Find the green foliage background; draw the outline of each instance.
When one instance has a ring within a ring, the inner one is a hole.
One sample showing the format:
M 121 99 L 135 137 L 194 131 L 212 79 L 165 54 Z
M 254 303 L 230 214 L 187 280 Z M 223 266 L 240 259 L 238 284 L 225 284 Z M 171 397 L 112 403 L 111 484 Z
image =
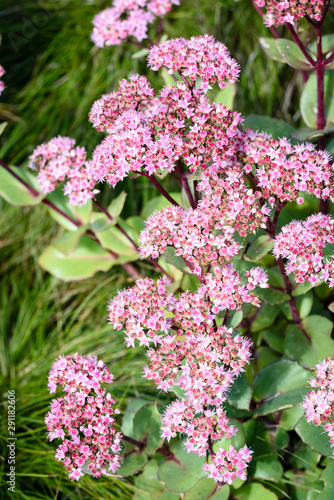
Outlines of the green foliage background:
M 46 387 L 48 369 L 58 355 L 77 352 L 99 355 L 117 375 L 112 392 L 123 409 L 130 397 L 139 395 L 149 400 L 160 398 L 152 385 L 142 379 L 140 373 L 145 360 L 141 350 L 126 350 L 121 333 L 113 332 L 106 319 L 106 304 L 119 288 L 126 286 L 128 280 L 120 267 L 79 283 L 65 284 L 43 272 L 36 262 L 41 250 L 62 230 L 51 220 L 43 206 L 22 209 L 10 206 L 1 200 L 1 296 L 0 378 L 3 409 L 5 403 L 3 394 L 10 388 L 16 390 L 17 404 L 17 430 L 16 493 L 10 496 L 14 499 L 130 499 L 134 488 L 132 481 L 108 480 L 95 481 L 86 476 L 78 485 L 67 480 L 61 465 L 54 460 L 54 444 L 47 443 L 44 419 L 50 400 Z M 92 104 L 102 94 L 115 88 L 119 79 L 127 77 L 130 72 L 148 72 L 144 60 L 131 58 L 137 49 L 130 45 L 99 50 L 90 42 L 91 20 L 109 2 L 76 0 L 41 1 L 31 0 L 1 0 L 0 31 L 2 35 L 0 62 L 7 70 L 4 80 L 7 88 L 1 97 L 0 120 L 10 122 L 1 137 L 0 157 L 15 165 L 24 164 L 35 146 L 59 134 L 70 136 L 91 151 L 102 138 L 88 123 L 87 115 Z M 300 118 L 290 98 L 298 95 L 299 77 L 292 69 L 270 60 L 262 51 L 257 40 L 257 36 L 270 36 L 248 0 L 196 0 L 181 0 L 181 6 L 174 8 L 165 21 L 165 30 L 169 37 L 211 34 L 226 44 L 242 68 L 234 107 L 244 114 L 256 113 L 287 120 L 294 125 Z M 134 215 L 155 193 L 148 184 L 126 182 L 120 187 L 129 193 L 124 215 Z M 1 425 L 1 441 L 3 448 L 0 466 L 4 473 L 6 422 L 3 418 Z M 156 73 L 151 72 L 149 78 L 158 89 L 161 84 Z M 6 477 L 2 476 L 3 499 L 7 496 Z M 105 197 L 110 197 L 110 193 L 101 193 Z

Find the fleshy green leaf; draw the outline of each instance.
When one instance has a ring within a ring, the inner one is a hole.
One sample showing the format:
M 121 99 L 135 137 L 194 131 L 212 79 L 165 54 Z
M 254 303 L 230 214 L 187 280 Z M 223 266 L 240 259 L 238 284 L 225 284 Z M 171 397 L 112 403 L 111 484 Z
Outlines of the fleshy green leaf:
M 249 408 L 252 392 L 251 388 L 246 378 L 245 373 L 241 373 L 237 378 L 233 384 L 230 391 L 229 391 L 227 399 L 230 405 L 236 409 L 243 409 L 248 410 Z
M 304 87 L 300 101 L 300 110 L 304 121 L 307 126 L 313 129 L 317 129 L 317 81 L 315 71 L 309 77 Z M 331 71 L 325 71 L 324 80 L 324 104 L 326 124 L 333 123 L 334 121 L 334 95 L 333 91 L 334 85 L 334 73 Z
M 83 224 L 89 224 L 92 211 L 92 202 L 88 199 L 87 204 L 80 207 L 75 207 L 70 205 L 68 201 L 63 192 L 62 188 L 58 187 L 51 193 L 47 194 L 47 199 L 51 201 L 54 205 L 68 215 L 73 219 Z M 63 216 L 51 208 L 48 207 L 49 212 L 53 219 L 57 221 L 60 225 L 67 229 L 71 231 L 76 231 L 78 227 Z
M 112 200 L 112 201 L 108 207 L 108 211 L 113 218 L 117 218 L 120 214 L 122 211 L 127 196 L 127 192 L 122 191 L 116 198 Z
M 279 290 L 271 288 L 257 288 L 256 291 L 256 295 L 265 300 L 268 304 L 273 305 L 289 301 L 291 297 L 287 294 Z
M 139 255 L 130 240 L 115 226 L 111 226 L 104 230 L 97 231 L 96 235 L 102 247 L 112 251 L 119 255 L 123 262 L 131 262 L 139 259 Z M 92 215 L 92 221 L 95 222 L 93 218 L 101 217 L 100 214 L 94 213 Z
M 82 236 L 79 241 L 74 251 L 67 256 L 52 245 L 48 246 L 41 255 L 38 260 L 42 268 L 54 276 L 65 281 L 79 280 L 93 276 L 99 270 L 106 271 L 110 269 L 114 264 L 120 261 L 116 260 L 97 243 L 86 236 Z
M 254 379 L 253 384 L 253 399 L 259 404 L 254 412 L 256 416 L 268 414 L 281 409 L 288 408 L 300 403 L 304 395 L 308 392 L 309 388 L 308 381 L 310 376 L 310 372 L 304 369 L 295 362 L 283 359 L 265 366 Z
M 334 132 L 334 128 L 333 126 L 329 126 L 329 127 L 319 130 L 315 130 L 305 127 L 294 131 L 291 135 L 291 136 L 299 141 L 304 141 L 313 139 L 319 137 L 330 134 Z
M 133 398 L 129 400 L 129 401 L 125 410 L 123 414 L 121 430 L 123 434 L 130 437 L 134 437 L 133 426 L 133 421 L 136 414 L 142 407 L 148 404 L 148 400 L 141 398 Z
M 331 460 L 329 464 L 323 472 L 321 476 L 321 478 L 324 482 L 325 483 L 325 487 L 323 491 L 321 492 L 317 498 L 317 500 L 332 500 L 334 497 L 334 460 Z
M 175 493 L 184 493 L 191 489 L 202 476 L 203 472 L 202 468 L 204 463 L 204 459 L 193 453 L 188 454 L 184 446 L 184 441 L 179 440 L 171 445 L 170 448 L 174 455 L 174 459 L 166 460 L 159 466 L 158 476 L 159 480 L 165 483 L 168 490 Z
M 270 327 L 274 323 L 275 319 L 279 313 L 279 309 L 267 304 L 263 304 L 251 325 L 251 331 L 256 332 L 264 329 Z
M 171 493 L 165 489 L 165 485 L 158 480 L 158 460 L 150 460 L 146 466 L 144 470 L 135 480 L 136 490 L 132 500 L 179 500 L 179 495 Z
M 158 411 L 156 402 L 155 404 L 148 404 L 142 407 L 136 414 L 133 420 L 133 430 L 135 439 L 146 442 L 145 453 L 152 456 L 158 448 L 162 445 L 164 439 L 161 436 L 161 416 Z
M 288 39 L 280 38 L 276 40 L 276 45 L 279 52 L 284 60 L 292 67 L 296 69 L 312 70 L 314 68 L 311 63 L 310 63 L 296 43 Z
M 215 500 L 228 500 L 229 496 L 230 488 L 226 483 L 221 489 L 217 489 L 217 485 L 213 479 L 202 478 L 184 495 L 184 500 L 208 500 L 206 499 Z
M 170 202 L 163 196 L 158 196 L 153 198 L 148 202 L 146 203 L 142 210 L 141 214 L 140 214 L 143 219 L 147 219 L 152 213 L 156 211 L 160 211 L 170 205 Z M 172 198 L 181 205 L 181 193 L 177 192 L 172 192 L 174 193 L 169 193 Z
M 219 90 L 213 100 L 218 103 L 222 103 L 227 109 L 232 110 L 233 110 L 233 105 L 234 99 L 236 92 L 236 85 L 229 82 L 227 82 L 225 88 L 221 90 Z
M 245 445 L 245 436 L 242 423 L 238 420 L 230 419 L 229 424 L 234 426 L 238 431 L 235 435 L 230 438 L 225 437 L 218 441 L 213 444 L 213 449 L 216 453 L 219 448 L 223 448 L 225 450 L 229 449 L 230 445 L 233 445 L 235 449 L 239 449 Z
M 243 123 L 244 127 L 252 129 L 269 133 L 276 139 L 280 138 L 283 136 L 289 137 L 295 129 L 290 125 L 284 121 L 260 115 L 250 114 L 245 119 Z
M 144 57 L 148 54 L 149 50 L 145 48 L 142 49 L 138 51 L 133 54 L 132 54 L 131 58 L 134 59 L 139 59 Z
M 277 47 L 275 38 L 268 38 L 260 37 L 259 39 L 259 43 L 261 47 L 268 56 L 272 59 L 276 61 L 284 63 L 286 62 L 283 58 Z
M 45 196 L 42 192 L 37 196 L 32 195 L 29 190 L 6 170 L 0 166 L 0 195 L 9 203 L 16 206 L 26 206 L 35 205 L 41 202 L 41 201 Z M 26 170 L 15 167 L 11 167 L 13 172 L 38 191 L 37 179 Z
M 233 493 L 233 498 L 240 500 L 275 500 L 278 498 L 276 494 L 266 488 L 262 485 L 258 483 L 252 483 L 243 486 L 239 489 Z
M 167 247 L 163 255 L 164 258 L 166 259 L 167 263 L 171 264 L 181 271 L 186 274 L 191 274 L 190 270 L 183 260 L 182 257 L 176 255 L 175 253 L 175 249 L 172 247 Z
M 68 255 L 73 252 L 76 248 L 82 235 L 83 235 L 88 227 L 88 225 L 83 225 L 77 229 L 77 231 L 66 232 L 59 238 L 53 241 L 52 244 L 55 248 L 64 254 Z
M 309 338 L 305 336 L 301 328 L 296 325 L 289 325 L 286 332 L 284 350 L 287 356 L 291 359 L 297 360 L 303 366 L 313 367 L 319 362 L 328 356 L 334 353 L 334 341 L 330 337 L 333 327 L 333 323 L 325 317 L 314 315 L 310 315 L 302 321 L 302 326 Z
M 280 426 L 287 431 L 293 430 L 295 427 L 297 423 L 303 415 L 304 411 L 301 405 L 297 405 L 297 406 L 290 408 L 288 408 L 282 411 L 280 422 Z
M 138 472 L 143 469 L 148 461 L 148 456 L 144 453 L 139 453 L 135 452 L 131 453 L 124 457 L 124 462 L 122 466 L 117 470 L 117 474 L 125 477 L 130 476 Z
M 312 423 L 308 423 L 305 417 L 302 417 L 298 422 L 295 428 L 295 430 L 302 440 L 305 443 L 310 446 L 312 450 L 316 451 L 325 456 L 333 456 L 333 449 L 331 448 L 328 435 L 321 426 L 316 426 Z
M 261 235 L 251 244 L 247 251 L 247 255 L 248 259 L 253 260 L 259 260 L 263 258 L 272 248 L 274 244 L 274 240 L 267 235 Z

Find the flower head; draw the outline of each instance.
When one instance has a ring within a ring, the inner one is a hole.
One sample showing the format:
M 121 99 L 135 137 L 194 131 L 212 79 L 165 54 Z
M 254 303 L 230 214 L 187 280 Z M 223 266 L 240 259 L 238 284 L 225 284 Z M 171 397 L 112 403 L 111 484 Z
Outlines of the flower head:
M 81 147 L 75 147 L 75 140 L 65 137 L 58 136 L 47 143 L 43 143 L 36 148 L 29 159 L 29 167 L 38 171 L 38 178 L 42 191 L 46 194 L 52 192 L 60 182 L 67 181 L 64 188 L 65 194 L 69 196 L 70 203 L 73 205 L 82 205 L 95 196 L 99 191 L 95 189 L 96 178 L 91 168 L 90 162 L 85 161 L 86 155 L 85 149 Z
M 279 1 L 277 0 L 254 0 L 259 7 L 265 7 L 267 11 L 265 18 L 265 24 L 268 26 L 285 24 L 286 23 L 294 24 L 294 22 L 306 16 L 308 16 L 316 21 L 320 21 L 322 16 L 322 12 L 327 0 L 314 0 L 310 1 L 288 0 Z
M 201 88 L 207 90 L 211 84 L 218 82 L 220 88 L 224 88 L 227 80 L 233 83 L 237 80 L 239 73 L 239 66 L 235 60 L 231 58 L 228 50 L 226 46 L 209 35 L 193 37 L 188 40 L 181 38 L 169 40 L 158 46 L 153 47 L 150 52 L 148 58 L 148 64 L 155 71 L 164 66 L 168 69 L 170 73 L 181 72 L 185 78 L 189 78 L 191 82 L 195 82 L 199 77 L 202 81 Z
M 116 401 L 101 387 L 101 383 L 112 383 L 113 376 L 101 360 L 97 361 L 97 357 L 76 355 L 60 356 L 52 366 L 49 376 L 49 383 L 50 393 L 55 392 L 57 385 L 63 386 L 64 396 L 52 400 L 50 410 L 46 416 L 45 420 L 47 427 L 49 440 L 62 439 L 62 443 L 58 447 L 56 454 L 57 460 L 63 462 L 69 474 L 70 480 L 77 480 L 84 475 L 83 466 L 87 467 L 95 477 L 99 477 L 111 470 L 113 474 L 119 466 L 120 458 L 118 454 L 120 449 L 121 434 L 115 431 L 113 414 L 120 411 L 112 409 Z

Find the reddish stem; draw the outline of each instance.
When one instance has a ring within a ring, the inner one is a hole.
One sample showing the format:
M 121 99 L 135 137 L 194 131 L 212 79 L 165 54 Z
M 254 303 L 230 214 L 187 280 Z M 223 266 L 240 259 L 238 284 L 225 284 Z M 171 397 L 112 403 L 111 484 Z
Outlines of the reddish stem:
M 158 190 L 169 202 L 175 206 L 179 207 L 180 206 L 168 193 L 155 178 L 153 175 L 145 174 L 147 173 L 142 173 L 142 175 L 146 176 Z
M 285 23 L 286 28 L 287 27 L 291 34 L 294 40 L 306 58 L 313 67 L 316 67 L 316 63 L 310 55 L 306 48 L 304 46 L 298 35 L 291 24 L 289 23 Z
M 180 176 L 181 184 L 186 193 L 187 196 L 190 204 L 193 209 L 197 208 L 196 207 L 196 203 L 191 192 L 186 175 L 182 168 L 182 166 L 180 160 L 177 161 L 177 166 L 176 170 Z

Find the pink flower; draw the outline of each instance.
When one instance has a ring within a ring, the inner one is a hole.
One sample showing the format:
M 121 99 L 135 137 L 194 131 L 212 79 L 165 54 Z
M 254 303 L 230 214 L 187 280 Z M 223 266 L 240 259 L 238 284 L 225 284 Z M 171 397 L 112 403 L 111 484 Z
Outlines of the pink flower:
M 210 463 L 204 465 L 203 470 L 208 473 L 208 478 L 213 478 L 215 482 L 226 483 L 231 485 L 235 479 L 239 478 L 243 480 L 247 479 L 246 470 L 248 464 L 251 460 L 252 451 L 248 449 L 246 445 L 237 452 L 233 446 L 234 445 L 230 445 L 229 450 L 225 450 L 220 447 L 214 457 L 212 455 Z
M 50 410 L 45 419 L 50 441 L 58 437 L 64 441 L 56 450 L 56 458 L 64 464 L 71 480 L 78 480 L 83 476 L 82 467 L 86 464 L 95 477 L 99 477 L 102 473 L 101 469 L 108 466 L 114 470 L 119 466 L 120 456 L 119 457 L 121 435 L 112 425 L 115 421 L 111 414 L 118 413 L 112 408 L 116 401 L 101 387 L 101 383 L 111 383 L 113 376 L 101 360 L 98 363 L 95 357 L 76 355 L 72 356 L 60 357 L 52 366 L 49 377 L 49 386 L 62 385 L 65 393 L 63 397 L 52 400 Z
M 265 18 L 265 24 L 268 26 L 285 24 L 286 23 L 294 24 L 294 21 L 297 21 L 301 18 L 308 16 L 316 21 L 321 21 L 322 13 L 324 7 L 327 2 L 326 0 L 299 1 L 295 0 L 286 0 L 282 1 L 276 0 L 255 0 L 257 5 L 260 7 L 265 7 L 267 11 Z
M 209 88 L 207 84 L 213 84 L 218 82 L 220 88 L 224 88 L 227 80 L 233 83 L 237 80 L 239 73 L 239 67 L 235 60 L 231 58 L 228 50 L 225 45 L 216 41 L 210 34 L 198 37 L 193 37 L 189 40 L 182 38 L 170 40 L 158 46 L 153 47 L 150 51 L 148 58 L 148 64 L 155 71 L 164 66 L 168 69 L 170 73 L 181 72 L 185 78 L 189 78 L 191 82 L 195 82 L 197 78 L 201 78 L 205 89 Z
M 75 141 L 67 137 L 58 136 L 47 143 L 43 143 L 36 148 L 29 159 L 29 167 L 38 171 L 38 178 L 41 189 L 46 194 L 52 192 L 60 182 L 67 181 L 64 190 L 66 196 L 67 194 L 71 205 L 82 205 L 95 196 L 99 191 L 94 188 L 97 181 L 95 176 L 91 168 L 90 162 L 85 161 L 86 155 L 85 149 L 80 147 L 75 147 Z

